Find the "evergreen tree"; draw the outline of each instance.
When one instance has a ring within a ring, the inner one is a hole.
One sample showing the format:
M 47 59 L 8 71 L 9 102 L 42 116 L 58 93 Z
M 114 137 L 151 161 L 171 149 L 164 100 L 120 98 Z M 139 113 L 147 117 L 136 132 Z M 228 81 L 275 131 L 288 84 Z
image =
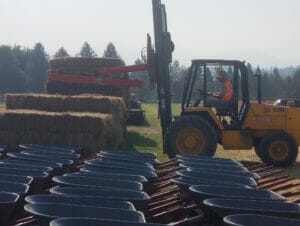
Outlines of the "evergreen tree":
M 6 92 L 17 92 L 24 91 L 24 82 L 25 80 L 23 71 L 20 69 L 20 65 L 17 58 L 14 54 L 10 46 L 0 46 L 0 91 L 2 94 Z
M 249 63 L 247 63 L 248 82 L 249 84 L 249 94 L 250 98 L 254 99 L 257 98 L 257 79 L 255 78 L 253 69 L 251 64 Z
M 170 83 L 172 99 L 177 102 L 180 102 L 182 97 L 184 82 L 185 77 L 186 73 L 186 68 L 180 65 L 179 61 L 178 60 L 174 60 L 172 64 L 170 66 Z M 195 81 L 195 87 L 199 87 L 199 80 Z M 198 96 L 199 93 L 196 91 Z
M 107 46 L 105 51 L 104 52 L 103 57 L 110 58 L 120 58 L 120 57 L 117 52 L 116 48 L 112 42 L 110 42 Z
M 294 98 L 300 99 L 300 87 L 299 89 L 300 85 L 300 68 L 296 70 L 293 77 L 293 83 L 292 88 L 294 91 Z
M 97 55 L 91 47 L 89 43 L 85 42 L 84 43 L 82 46 L 80 51 L 77 55 L 77 56 L 82 57 L 97 57 Z
M 27 64 L 26 71 L 27 88 L 29 91 L 36 92 L 43 92 L 44 90 L 44 86 L 46 81 L 47 71 L 49 68 L 49 57 L 41 43 L 37 43 L 34 47 L 30 54 L 29 59 L 29 63 Z
M 69 57 L 70 56 L 66 50 L 65 51 L 64 47 L 60 47 L 62 48 L 59 48 L 57 52 L 55 53 L 54 58 L 58 58 Z

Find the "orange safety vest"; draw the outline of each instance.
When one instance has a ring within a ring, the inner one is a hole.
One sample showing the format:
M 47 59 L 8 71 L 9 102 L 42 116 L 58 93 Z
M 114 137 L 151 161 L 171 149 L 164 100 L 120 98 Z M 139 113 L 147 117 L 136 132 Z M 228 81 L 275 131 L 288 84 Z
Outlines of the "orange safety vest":
M 221 101 L 226 102 L 228 102 L 232 100 L 233 94 L 233 87 L 230 81 L 226 80 L 224 83 L 225 89 L 225 94 L 221 99 Z

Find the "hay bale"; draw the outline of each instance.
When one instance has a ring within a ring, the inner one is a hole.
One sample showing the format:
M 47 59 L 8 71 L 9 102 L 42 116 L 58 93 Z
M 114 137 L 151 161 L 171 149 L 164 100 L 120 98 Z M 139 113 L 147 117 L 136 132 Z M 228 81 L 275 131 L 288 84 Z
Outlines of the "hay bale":
M 33 110 L 53 112 L 88 112 L 99 113 L 114 114 L 119 116 L 121 120 L 126 120 L 128 113 L 124 102 L 122 98 L 118 97 L 114 97 L 98 95 L 88 95 L 70 96 L 60 95 L 38 94 L 6 94 L 5 97 L 6 109 L 10 110 L 21 109 Z
M 121 59 L 105 58 L 74 58 L 70 57 L 68 58 L 62 58 L 54 59 L 50 61 L 50 70 L 61 73 L 68 74 L 71 76 L 74 74 L 77 75 L 82 75 L 99 77 L 100 75 L 96 71 L 97 68 L 108 67 L 123 66 L 126 64 Z M 111 96 L 123 97 L 126 104 L 127 108 L 130 108 L 130 93 L 128 88 L 114 87 L 95 85 L 79 84 L 67 83 L 55 81 L 47 81 L 45 89 L 46 89 L 46 93 L 51 94 L 71 95 L 88 94 L 100 94 L 104 95 Z M 129 77 L 128 73 L 124 73 L 120 74 L 113 74 L 112 77 L 115 78 L 124 78 L 128 79 Z
M 0 113 L 0 143 L 2 143 L 10 146 L 25 143 L 60 145 L 69 145 L 80 146 L 84 148 L 86 154 L 90 153 L 94 153 L 98 151 L 102 148 L 112 150 L 117 148 L 124 138 L 120 121 L 118 117 L 112 114 L 88 113 L 59 113 L 25 110 L 9 110 Z
M 110 67 L 120 66 L 124 66 L 125 64 L 123 60 L 114 58 L 96 58 L 74 57 L 67 57 L 65 58 L 59 58 L 50 60 L 50 69 L 53 71 L 58 71 L 66 73 L 75 74 L 96 74 L 95 72 L 97 68 Z M 120 75 L 116 75 L 119 77 L 120 76 L 127 76 L 124 74 Z
M 91 94 L 95 94 L 107 96 L 121 97 L 123 98 L 127 108 L 129 109 L 130 107 L 130 93 L 128 88 L 124 88 L 105 86 L 95 85 L 81 84 L 69 83 L 65 83 L 57 81 L 47 81 L 45 89 L 47 94 L 60 95 L 72 95 Z

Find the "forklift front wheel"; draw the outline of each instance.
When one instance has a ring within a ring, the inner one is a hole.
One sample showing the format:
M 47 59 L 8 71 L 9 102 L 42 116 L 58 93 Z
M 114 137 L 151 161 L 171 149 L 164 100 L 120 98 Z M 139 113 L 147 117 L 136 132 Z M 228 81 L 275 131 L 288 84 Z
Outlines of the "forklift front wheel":
M 264 137 L 260 143 L 259 149 L 263 152 L 261 152 L 263 160 L 267 163 L 275 166 L 284 167 L 289 166 L 293 164 L 297 158 L 298 152 L 298 146 L 294 139 L 289 135 L 283 132 L 276 132 L 268 134 Z
M 185 154 L 198 155 L 213 156 L 216 151 L 217 141 L 215 131 L 214 129 L 206 120 L 199 116 L 190 116 L 181 117 L 175 120 L 169 129 L 167 137 L 168 151 L 169 157 L 174 157 L 178 154 Z

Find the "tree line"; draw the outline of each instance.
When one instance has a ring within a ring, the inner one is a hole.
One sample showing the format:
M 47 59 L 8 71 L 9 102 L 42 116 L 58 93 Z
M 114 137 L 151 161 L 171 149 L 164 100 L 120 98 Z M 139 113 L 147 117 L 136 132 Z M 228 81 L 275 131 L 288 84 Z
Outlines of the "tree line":
M 44 92 L 44 87 L 46 80 L 46 75 L 49 68 L 49 61 L 50 57 L 41 43 L 36 43 L 32 49 L 19 46 L 0 45 L 0 94 L 11 92 Z M 300 99 L 300 67 L 296 68 L 290 68 L 286 70 L 276 67 L 271 70 L 261 69 L 262 73 L 262 94 L 264 100 L 274 100 L 280 98 L 289 98 Z M 182 95 L 185 78 L 189 68 L 185 66 L 181 65 L 179 61 L 175 60 L 170 67 L 170 77 L 172 100 L 180 103 Z M 255 72 L 257 68 L 248 63 L 247 66 L 249 78 L 249 89 L 251 99 L 257 99 L 257 80 L 255 77 Z M 135 93 L 136 99 L 146 101 L 156 101 L 156 91 L 153 90 L 147 89 L 132 89 L 132 92 Z M 93 50 L 89 43 L 84 42 L 78 53 L 74 57 L 98 57 L 97 53 Z M 113 43 L 109 43 L 100 57 L 122 58 L 121 57 Z M 142 80 L 147 84 L 149 83 L 147 72 L 140 72 L 138 73 L 133 73 L 129 76 L 133 79 L 138 79 Z M 60 47 L 55 53 L 53 58 L 69 57 L 70 55 L 64 47 Z M 216 89 L 217 85 L 212 72 L 208 70 L 208 84 L 211 89 Z M 144 62 L 138 58 L 134 64 L 141 64 Z M 231 68 L 228 68 L 228 75 L 232 73 Z
M 0 94 L 4 94 L 8 92 L 33 92 L 35 93 L 44 92 L 44 88 L 46 80 L 47 71 L 49 70 L 49 61 L 50 57 L 41 43 L 36 43 L 33 48 L 22 48 L 21 46 L 17 46 L 0 45 Z M 97 55 L 88 42 L 84 42 L 80 50 L 76 55 L 76 57 L 97 57 Z M 113 43 L 109 43 L 103 53 L 103 57 L 119 57 L 119 56 Z M 53 58 L 69 57 L 70 55 L 64 47 L 60 47 L 54 55 Z
M 251 100 L 257 100 L 258 92 L 258 82 L 256 76 L 257 70 L 259 70 L 261 74 L 261 87 L 263 100 L 290 99 L 300 99 L 300 67 L 279 68 L 275 67 L 270 69 L 266 69 L 257 67 L 253 67 L 250 63 L 247 63 L 249 89 L 249 93 Z M 181 102 L 185 79 L 188 72 L 189 68 L 182 65 L 176 60 L 170 65 L 170 81 L 172 100 L 176 102 Z M 207 87 L 209 91 L 217 91 L 219 85 L 215 78 L 216 72 L 209 68 L 207 68 Z M 136 98 L 142 100 L 156 100 L 156 90 L 151 91 L 143 89 L 135 89 Z M 139 78 L 143 80 L 147 83 L 148 79 L 146 73 L 140 72 L 131 77 L 138 79 Z M 226 69 L 229 79 L 232 79 L 233 75 L 233 69 L 230 67 Z M 201 81 L 196 81 L 195 85 L 195 90 L 202 89 L 203 85 Z M 140 60 L 136 60 L 137 64 L 141 63 Z M 193 93 L 197 95 L 199 93 L 195 92 Z M 198 99 L 200 97 L 194 97 Z

